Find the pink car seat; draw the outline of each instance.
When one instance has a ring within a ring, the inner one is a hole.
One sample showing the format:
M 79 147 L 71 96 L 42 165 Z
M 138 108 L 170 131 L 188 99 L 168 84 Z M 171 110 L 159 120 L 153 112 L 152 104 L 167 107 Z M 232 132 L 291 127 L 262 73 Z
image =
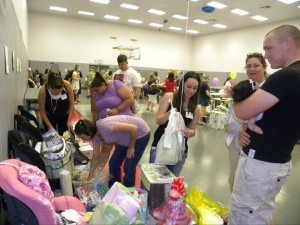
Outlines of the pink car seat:
M 32 165 L 26 163 L 15 159 L 11 159 L 0 162 L 0 186 L 7 195 L 20 202 L 29 208 L 35 218 L 15 218 L 18 217 L 28 217 L 29 215 L 25 215 L 17 211 L 18 209 L 18 205 L 15 201 L 12 205 L 7 202 L 8 211 L 12 221 L 15 225 L 14 221 L 22 221 L 22 224 L 26 224 L 30 225 L 34 224 L 33 221 L 38 221 L 38 224 L 43 225 L 57 225 L 56 211 L 62 211 L 70 209 L 74 209 L 75 210 L 82 215 L 86 213 L 86 209 L 79 199 L 70 196 L 66 196 L 54 197 L 47 180 L 46 181 L 48 189 L 48 193 L 47 197 L 41 193 L 35 190 L 26 183 L 21 182 L 20 178 L 20 174 L 21 168 L 32 167 Z M 44 175 L 44 172 L 40 170 L 36 167 L 36 171 Z M 41 176 L 41 178 L 39 177 L 37 178 L 42 179 L 46 176 Z M 34 177 L 30 177 L 31 179 L 30 181 L 35 179 Z

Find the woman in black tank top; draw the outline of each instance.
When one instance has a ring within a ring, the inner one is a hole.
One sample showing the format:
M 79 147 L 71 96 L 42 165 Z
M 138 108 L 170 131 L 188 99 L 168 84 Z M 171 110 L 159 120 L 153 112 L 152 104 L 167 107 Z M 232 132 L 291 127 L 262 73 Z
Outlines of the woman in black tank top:
M 73 90 L 71 84 L 67 81 L 64 80 L 56 73 L 52 71 L 48 73 L 48 82 L 40 88 L 38 99 L 39 107 L 40 114 L 46 131 L 53 129 L 57 131 L 61 136 L 65 130 L 72 130 L 73 126 L 71 122 L 74 110 L 74 97 Z
M 171 92 L 164 95 L 160 102 L 158 111 L 156 117 L 156 123 L 159 125 L 156 130 L 154 134 L 154 138 L 151 146 L 150 157 L 149 163 L 154 163 L 156 158 L 156 150 L 157 144 L 164 133 L 167 126 L 170 114 L 170 105 L 169 100 L 172 100 L 173 107 L 182 114 L 186 128 L 186 130 L 182 132 L 185 137 L 185 151 L 182 156 L 182 160 L 174 165 L 166 165 L 169 169 L 175 176 L 179 176 L 185 162 L 186 156 L 187 158 L 188 147 L 187 143 L 189 138 L 195 136 L 195 129 L 197 125 L 197 121 L 199 117 L 198 101 L 200 78 L 195 72 L 187 72 L 181 80 L 179 87 L 174 93 Z

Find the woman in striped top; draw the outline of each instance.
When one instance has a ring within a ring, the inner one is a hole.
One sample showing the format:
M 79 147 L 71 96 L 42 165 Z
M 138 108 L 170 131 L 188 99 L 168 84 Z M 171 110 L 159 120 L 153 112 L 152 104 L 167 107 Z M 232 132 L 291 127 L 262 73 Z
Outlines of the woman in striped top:
M 121 165 L 125 159 L 124 168 L 124 185 L 128 187 L 134 186 L 135 182 L 135 177 L 136 167 L 146 148 L 150 138 L 150 129 L 146 122 L 139 118 L 125 115 L 119 115 L 117 116 L 111 116 L 101 120 L 99 120 L 95 123 L 88 120 L 81 120 L 76 123 L 75 128 L 75 132 L 77 136 L 85 141 L 94 140 L 94 148 L 90 171 L 88 179 L 89 180 L 93 177 L 96 170 L 98 169 L 102 170 L 107 162 L 113 145 L 115 145 L 115 150 L 119 154 L 113 154 L 109 161 L 109 170 L 112 178 L 109 182 L 109 186 L 112 186 L 114 182 L 121 182 Z M 102 144 L 102 148 L 100 151 L 100 142 Z

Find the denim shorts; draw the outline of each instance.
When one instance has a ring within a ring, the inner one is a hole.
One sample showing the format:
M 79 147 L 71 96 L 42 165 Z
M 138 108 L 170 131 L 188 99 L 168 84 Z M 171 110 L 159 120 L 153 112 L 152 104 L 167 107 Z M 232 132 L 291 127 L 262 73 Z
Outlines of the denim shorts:
M 210 100 L 208 99 L 200 99 L 199 102 L 201 106 L 206 106 L 204 107 L 209 106 L 210 102 Z

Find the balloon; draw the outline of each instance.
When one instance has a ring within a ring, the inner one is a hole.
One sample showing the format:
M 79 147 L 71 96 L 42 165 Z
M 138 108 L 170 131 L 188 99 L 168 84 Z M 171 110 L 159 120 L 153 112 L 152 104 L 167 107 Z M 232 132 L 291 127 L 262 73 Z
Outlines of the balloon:
M 180 75 L 180 72 L 182 71 L 178 70 L 177 71 L 177 75 Z
M 237 73 L 233 71 L 231 72 L 230 73 L 230 77 L 231 79 L 235 79 L 237 77 Z
M 219 83 L 219 78 L 216 77 L 212 79 L 212 82 L 214 86 L 217 86 Z

